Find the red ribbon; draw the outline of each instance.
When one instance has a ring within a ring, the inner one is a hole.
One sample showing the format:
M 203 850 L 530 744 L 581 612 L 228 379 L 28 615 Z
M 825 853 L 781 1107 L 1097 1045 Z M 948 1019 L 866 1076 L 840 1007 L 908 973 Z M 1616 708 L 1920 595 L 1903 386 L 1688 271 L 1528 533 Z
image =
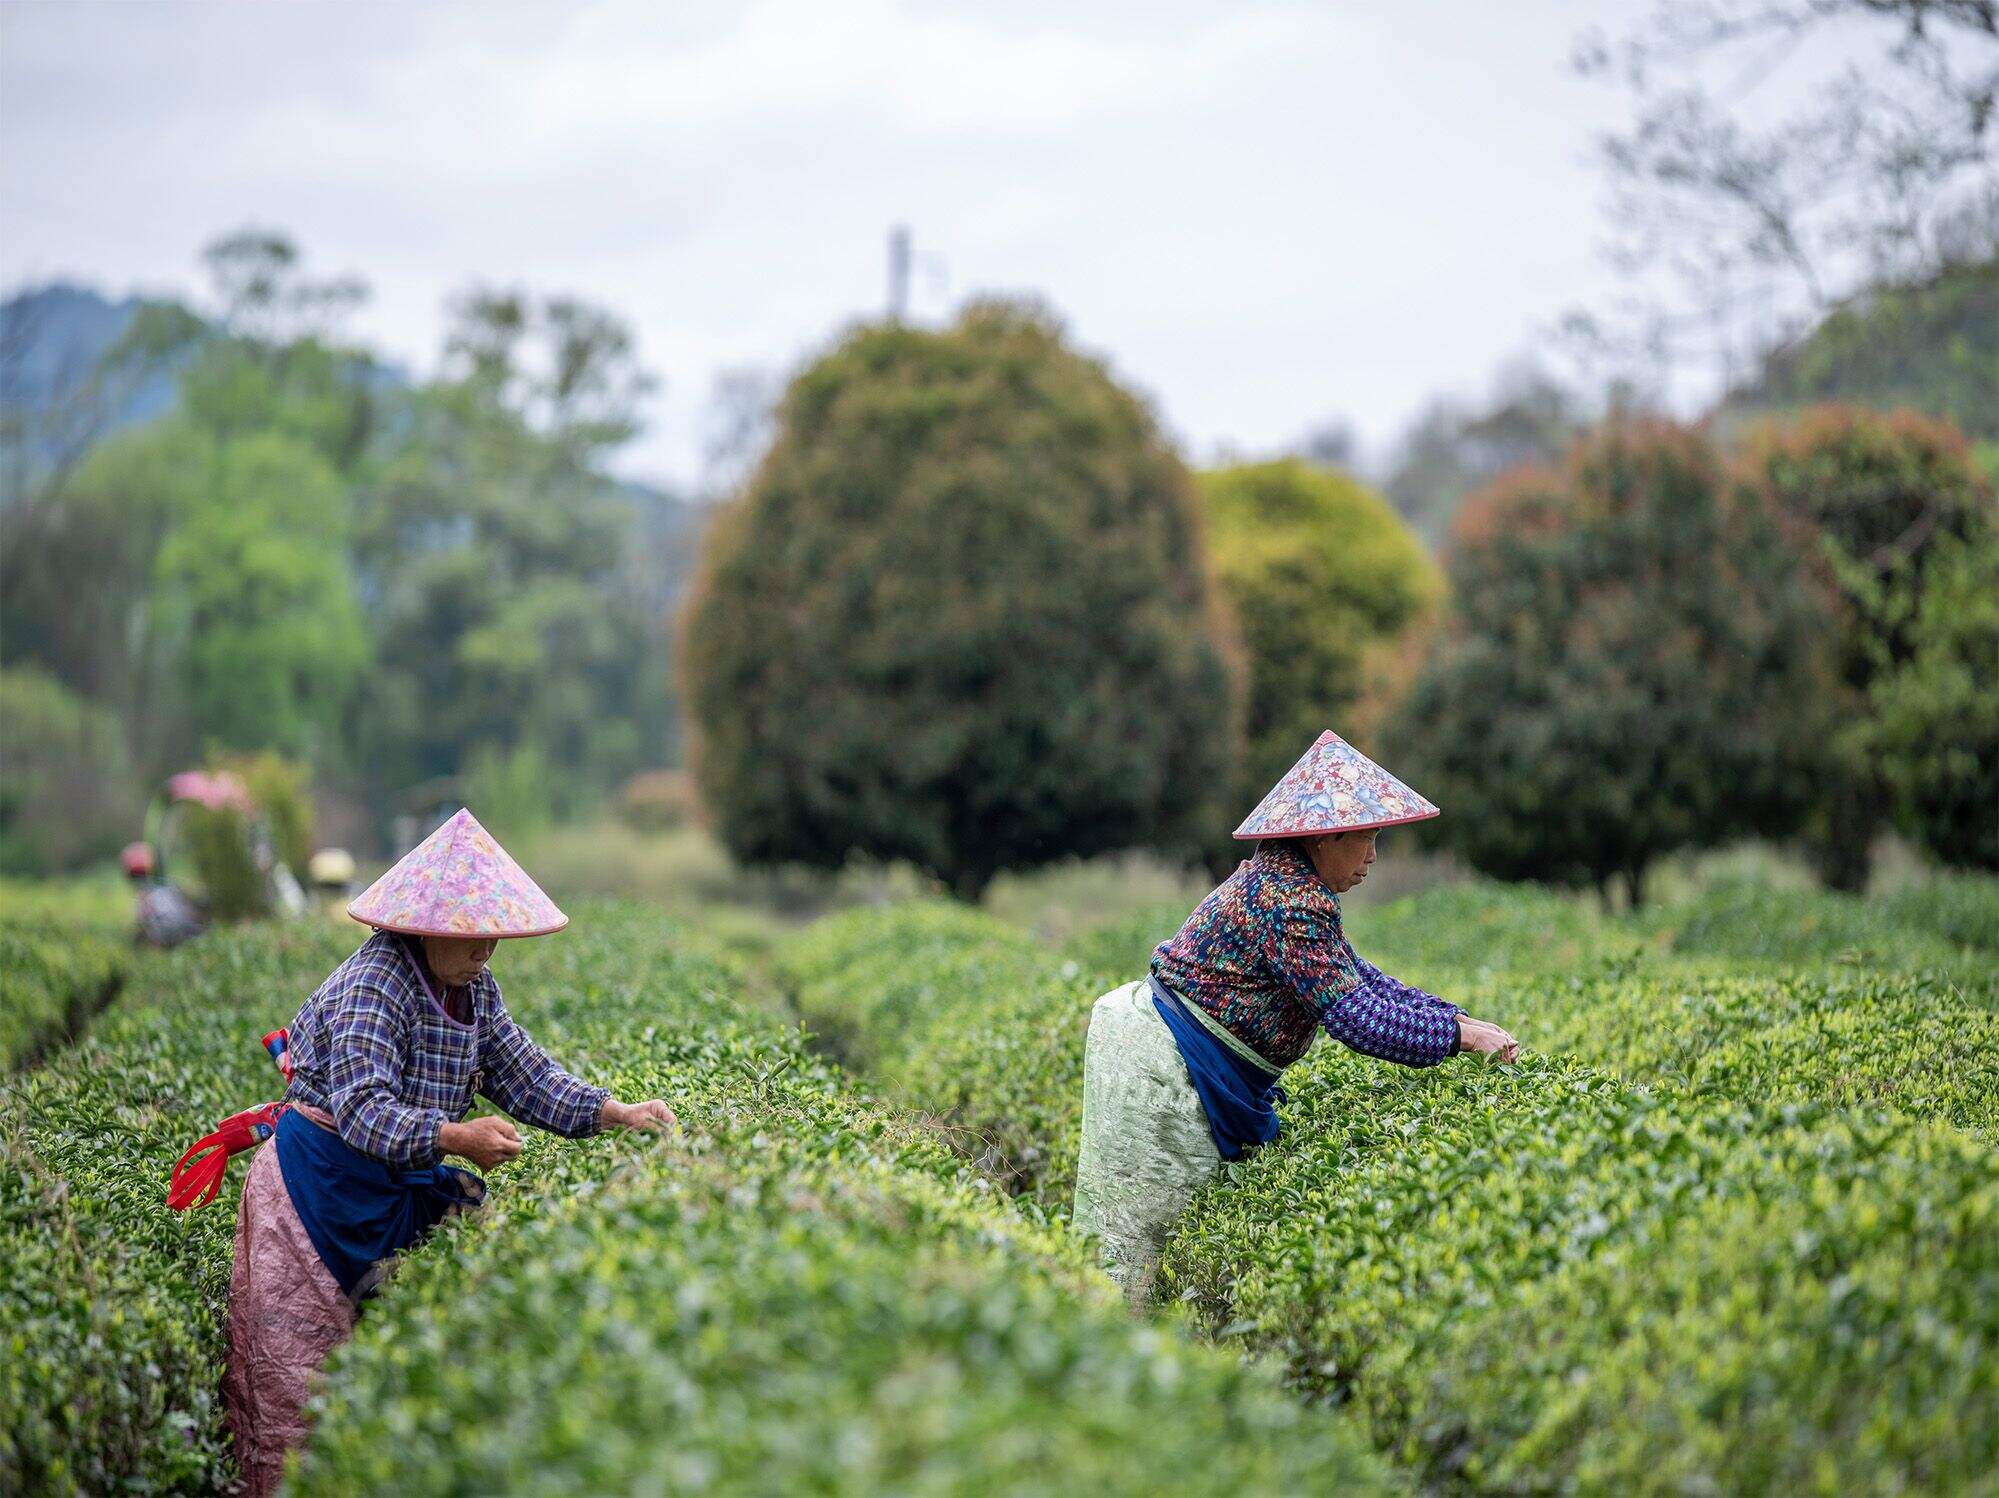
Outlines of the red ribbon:
M 179 1212 L 205 1205 L 217 1196 L 231 1156 L 252 1148 L 271 1137 L 288 1104 L 280 1101 L 244 1110 L 221 1121 L 215 1130 L 195 1142 L 179 1159 L 172 1173 L 166 1205 Z M 281 1029 L 264 1036 L 262 1043 L 289 1085 L 293 1070 L 288 1051 L 288 1032 Z

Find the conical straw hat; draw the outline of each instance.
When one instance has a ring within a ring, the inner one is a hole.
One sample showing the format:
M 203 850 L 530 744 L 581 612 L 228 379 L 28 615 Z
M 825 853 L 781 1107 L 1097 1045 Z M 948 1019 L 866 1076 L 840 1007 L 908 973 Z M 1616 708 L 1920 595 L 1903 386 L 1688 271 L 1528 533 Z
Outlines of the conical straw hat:
M 1233 835 L 1244 840 L 1305 836 L 1337 831 L 1370 829 L 1413 822 L 1439 815 L 1439 809 L 1336 735 L 1327 730 L 1273 788 Z
M 565 927 L 569 920 L 467 810 L 462 808 L 350 904 L 348 915 L 368 925 L 409 934 L 474 938 L 527 937 L 553 933 Z

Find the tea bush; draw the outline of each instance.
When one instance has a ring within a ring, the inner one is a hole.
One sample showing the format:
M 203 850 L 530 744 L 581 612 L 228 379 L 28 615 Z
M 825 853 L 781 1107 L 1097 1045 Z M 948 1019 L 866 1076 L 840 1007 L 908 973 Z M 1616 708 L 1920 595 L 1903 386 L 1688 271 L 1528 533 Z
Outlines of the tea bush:
M 173 952 L 142 960 L 125 1000 L 108 1011 L 85 1039 L 39 1068 L 0 1085 L 0 1260 L 11 1266 L 0 1287 L 0 1491 L 216 1490 L 233 1475 L 220 1430 L 217 1393 L 233 1214 L 219 1207 L 178 1215 L 164 1206 L 168 1174 L 182 1150 L 229 1112 L 279 1095 L 279 1080 L 257 1041 L 262 1032 L 289 1020 L 299 1001 L 359 940 L 357 929 L 313 926 L 219 930 Z
M 1202 1309 L 1213 1329 L 1284 1355 L 1305 1385 L 1348 1400 L 1378 1441 L 1430 1478 L 1529 1490 L 1890 1491 L 1912 1484 L 1955 1490 L 1992 1471 L 1999 1400 L 1989 1355 L 1999 1336 L 1999 1269 L 1989 1148 L 1951 1129 L 1830 1110 L 1707 1106 L 1668 1091 L 1647 1092 L 1567 1061 L 1392 1075 L 1328 1049 L 1307 1060 L 1294 1088 L 1287 1133 L 1200 1196 L 1167 1251 L 1161 1283 Z M 1515 1354 L 1531 1306 L 1551 1316 Z M 1917 1271 L 1907 1297 L 1893 1290 L 1895 1264 Z M 1663 1333 L 1683 1323 L 1691 1340 L 1661 1345 Z M 1779 1236 L 1751 1253 L 1758 1223 Z M 1959 1277 L 1936 1295 L 1938 1272 Z
M 1269 1380 L 1170 1333 L 1133 1326 L 1074 1240 L 1011 1211 L 927 1131 L 853 1092 L 773 1016 L 742 1009 L 728 969 L 682 959 L 672 972 L 637 971 L 616 951 L 578 956 L 537 977 L 536 1035 L 624 1096 L 667 1096 L 689 1128 L 681 1142 L 628 1136 L 591 1149 L 536 1136 L 489 1211 L 416 1256 L 339 1356 L 299 1486 L 307 1492 L 545 1489 L 613 1492 L 661 1479 L 674 1491 L 1009 1491 L 1052 1469 L 1111 1491 L 1151 1491 L 1182 1478 L 1268 1489 L 1381 1486 L 1379 1471 L 1350 1432 L 1302 1412 Z M 494 1421 L 495 1402 L 519 1415 Z
M 1789 964 L 1831 962 L 1879 967 L 1926 968 L 1948 972 L 1986 992 L 1999 983 L 1999 876 L 1964 874 L 1932 877 L 1879 897 L 1780 889 L 1745 882 L 1716 885 L 1687 902 L 1644 914 L 1646 923 L 1663 934 L 1675 950 Z
M 1065 1490 L 1142 1493 L 1186 1483 L 1258 1492 L 1381 1490 L 1382 1476 L 1344 1427 L 1285 1398 L 1266 1373 L 1198 1349 L 1170 1330 L 1135 1324 L 1063 1239 L 932 1173 L 865 1161 L 814 1165 L 812 1136 L 786 1130 L 755 1149 L 741 1136 L 698 1158 L 665 1149 L 507 1236 L 473 1229 L 408 1266 L 394 1296 L 340 1355 L 297 1490 L 305 1494 L 399 1491 L 998 1493 Z
M 1852 1473 L 1856 1490 L 1958 1486 L 1990 1468 L 1999 1326 L 1989 1134 L 1999 1117 L 1999 1023 L 1944 974 L 1837 963 L 1742 971 L 1663 948 L 1661 934 L 1546 891 L 1441 890 L 1351 917 L 1357 945 L 1388 968 L 1517 1027 L 1535 1052 L 1513 1071 L 1462 1063 L 1404 1072 L 1324 1044 L 1287 1078 L 1286 1132 L 1199 1198 L 1168 1251 L 1161 1282 L 1220 1335 L 1281 1354 L 1307 1388 L 1354 1403 L 1377 1441 L 1435 1480 L 1522 1489 L 1731 1488 L 1745 1472 L 1764 1490 L 1827 1487 L 1827 1472 Z M 1080 1026 L 1096 991 L 1132 977 L 1184 912 L 1145 912 L 1068 945 L 1074 975 L 1030 941 L 968 915 L 907 909 L 853 913 L 797 939 L 790 959 L 803 1011 L 915 1101 L 996 1127 L 1008 1115 L 1042 1134 L 1044 1197 L 1066 1187 L 1080 1105 Z M 1530 1285 L 1551 1307 L 1533 1358 L 1509 1358 L 1512 1307 Z M 1854 1283 L 1887 1284 L 1901 1262 L 1927 1287 L 1949 1266 L 1949 1291 L 1854 1299 Z M 1649 1344 L 1683 1321 L 1698 1332 L 1663 1353 Z M 1811 1383 L 1819 1367 L 1846 1370 L 1837 1390 Z M 1012 1043 L 1004 1052 L 983 1040 L 988 1016 Z M 1751 1254 L 1759 1224 L 1785 1236 Z
M 780 1385 L 823 1412 L 814 1450 L 789 1459 L 846 1463 L 858 1488 L 877 1473 L 905 1486 L 1052 1453 L 1067 1463 L 1101 1435 L 1100 1467 L 1130 1487 L 1156 1488 L 1187 1468 L 1268 1473 L 1268 1487 L 1376 1481 L 1351 1437 L 1300 1416 L 1280 1390 L 1187 1340 L 1126 1323 L 1075 1247 L 978 1190 L 935 1136 L 850 1092 L 776 1015 L 744 1005 L 737 977 L 647 910 L 586 907 L 569 934 L 504 950 L 498 968 L 514 1009 L 557 1057 L 631 1095 L 666 1095 L 689 1126 L 683 1142 L 624 1135 L 574 1145 L 529 1131 L 521 1160 L 495 1173 L 490 1208 L 411 1255 L 335 1365 L 307 1485 L 589 1488 L 597 1474 L 677 1471 L 690 1485 L 759 1489 L 786 1447 L 783 1428 L 744 1432 L 737 1417 Z M 316 924 L 221 931 L 145 964 L 135 995 L 78 1048 L 0 1090 L 0 1257 L 26 1267 L 0 1284 L 0 1491 L 217 1490 L 233 1476 L 216 1397 L 233 1221 L 223 1207 L 175 1215 L 164 1207 L 166 1175 L 180 1150 L 222 1114 L 278 1094 L 277 1079 L 257 1043 L 360 938 L 354 927 Z M 1180 1445 L 1152 1441 L 1191 1389 L 1204 1405 Z M 816 1291 L 784 1301 L 773 1289 L 791 1275 Z M 491 1392 L 532 1388 L 534 1399 L 496 1404 Z
M 1066 1212 L 1073 1190 L 1084 1042 L 1093 992 L 1078 963 L 1051 953 L 1016 929 L 951 901 L 916 902 L 831 916 L 790 942 L 779 955 L 781 979 L 800 1014 L 826 1047 L 896 1100 L 931 1115 L 962 1150 L 1009 1187 Z
M 10 923 L 0 925 L 0 1072 L 27 1065 L 80 1030 L 114 995 L 128 967 L 128 950 L 123 944 L 86 932 Z

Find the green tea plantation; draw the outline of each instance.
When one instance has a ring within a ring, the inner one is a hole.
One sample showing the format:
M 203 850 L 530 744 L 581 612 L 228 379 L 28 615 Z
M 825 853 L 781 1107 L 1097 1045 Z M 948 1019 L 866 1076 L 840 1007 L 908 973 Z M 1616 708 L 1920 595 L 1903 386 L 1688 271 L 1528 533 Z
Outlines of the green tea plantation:
M 1014 1492 L 1068 1484 L 1136 1494 L 1182 1480 L 1268 1491 L 1385 1489 L 1391 1479 L 1352 1429 L 1299 1405 L 1276 1376 L 1173 1327 L 1133 1321 L 1062 1226 L 1017 1211 L 930 1132 L 850 1086 L 693 933 L 634 907 L 585 907 L 565 936 L 508 950 L 500 970 L 516 1014 L 558 1055 L 632 1095 L 666 1095 L 687 1123 L 679 1139 L 622 1136 L 569 1145 L 537 1135 L 519 1161 L 493 1174 L 492 1207 L 413 1252 L 329 1371 L 317 1436 L 296 1478 L 306 1491 Z M 233 1216 L 226 1204 L 178 1216 L 164 1206 L 166 1177 L 181 1148 L 222 1114 L 277 1094 L 278 1081 L 257 1041 L 356 943 L 353 927 L 240 929 L 143 962 L 123 1002 L 74 1049 L 9 1083 L 0 1104 L 0 1246 L 11 1269 L 0 1293 L 0 1490 L 11 1492 L 226 1491 L 233 1474 L 217 1396 Z
M 1559 895 L 1475 885 L 1353 914 L 1350 935 L 1364 955 L 1511 1028 L 1529 1044 L 1520 1067 L 1403 1071 L 1323 1045 L 1286 1078 L 1285 1132 L 1200 1196 L 1169 1247 L 1160 1289 L 1224 1343 L 1281 1360 L 1301 1397 L 1351 1420 L 1419 1486 L 1507 1491 L 1815 1492 L 1990 1491 L 1999 1483 L 1999 1072 L 1999 887 L 1961 878 L 1873 906 L 1846 896 L 1720 890 L 1688 905 L 1614 921 Z M 1060 953 L 978 916 L 939 904 L 841 915 L 789 945 L 785 978 L 806 1021 L 1006 1181 L 1058 1208 L 1070 1190 L 1080 1111 L 1081 1043 L 1095 993 L 1134 976 L 1184 912 L 1166 908 L 1090 933 Z
M 1999 884 L 1954 878 L 1874 901 L 1740 885 L 1615 919 L 1561 894 L 1472 884 L 1349 912 L 1349 935 L 1365 956 L 1514 1030 L 1523 1063 L 1403 1071 L 1321 1043 L 1286 1079 L 1283 1132 L 1199 1196 L 1169 1245 L 1153 1307 L 1134 1316 L 1069 1225 L 1086 1024 L 1096 994 L 1136 975 L 1185 910 L 1164 905 L 1056 945 L 964 905 L 920 900 L 843 912 L 796 931 L 720 929 L 627 903 L 582 904 L 564 935 L 506 946 L 494 964 L 515 1014 L 556 1057 L 626 1097 L 665 1096 L 682 1130 L 564 1142 L 527 1130 L 521 1158 L 492 1172 L 488 1206 L 409 1253 L 327 1369 L 288 1487 L 301 1493 L 973 1493 L 1160 1492 L 1999 1493 Z M 259 1042 L 359 940 L 355 927 L 317 919 L 214 933 L 170 954 L 136 954 L 102 930 L 17 920 L 0 928 L 0 1493 L 227 1493 L 236 1479 L 218 1394 L 239 1159 L 216 1205 L 180 1215 L 163 1202 L 173 1159 L 221 1116 L 280 1092 Z

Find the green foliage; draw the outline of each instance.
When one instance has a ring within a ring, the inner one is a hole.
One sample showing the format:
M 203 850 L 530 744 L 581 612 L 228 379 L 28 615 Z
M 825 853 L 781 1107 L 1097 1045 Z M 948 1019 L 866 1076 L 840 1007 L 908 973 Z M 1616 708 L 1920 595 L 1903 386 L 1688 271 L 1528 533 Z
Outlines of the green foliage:
M 1999 720 L 1999 525 L 1987 524 L 1970 539 L 1938 547 L 1909 629 L 1909 658 L 1900 667 L 1877 678 L 1871 689 L 1883 775 L 1896 795 L 1902 823 L 1936 858 L 1959 867 L 1999 871 Z
M 315 816 L 309 766 L 271 752 L 257 754 L 211 755 L 210 770 L 232 776 L 243 785 L 262 818 L 277 858 L 303 883 L 309 876 L 308 864 L 312 854 Z
M 199 473 L 200 499 L 162 544 L 156 566 L 160 627 L 180 665 L 176 674 L 184 711 L 205 738 L 232 750 L 274 746 L 292 754 L 309 753 L 333 732 L 368 656 L 367 640 L 345 555 L 346 508 L 336 472 L 310 450 L 277 433 L 267 431 L 213 444 Z
M 231 1478 L 217 1395 L 233 1222 L 226 1208 L 177 1215 L 165 1207 L 165 1188 L 174 1160 L 221 1117 L 279 1094 L 280 1082 L 256 1040 L 291 1017 L 298 1000 L 356 943 L 353 927 L 229 928 L 137 965 L 124 1002 L 107 1011 L 83 1042 L 0 1087 L 0 1203 L 0 1260 L 18 1268 L 0 1287 L 0 1438 L 0 1487 L 12 1492 L 217 1491 Z
M 69 869 L 118 849 L 138 828 L 139 796 L 116 715 L 83 699 L 40 670 L 25 668 L 0 670 L 0 874 L 47 874 Z
M 1669 850 L 1795 826 L 1820 749 L 1825 708 L 1822 609 L 1761 497 L 1729 482 L 1700 434 L 1660 424 L 1613 425 L 1579 446 L 1562 472 L 1517 475 L 1465 509 L 1449 561 L 1455 618 L 1402 707 L 1394 764 L 1449 812 L 1436 830 L 1481 871 L 1502 877 L 1604 887 L 1617 875 L 1635 902 L 1649 862 Z
M 1973 437 L 1999 438 L 1999 403 L 1992 399 L 1999 382 L 1999 256 L 1943 268 L 1936 276 L 1915 284 L 1878 286 L 1832 312 L 1798 344 L 1773 352 L 1756 384 L 1729 397 L 1728 409 L 1784 408 L 1814 401 L 1850 402 L 1882 409 L 1910 408 L 1950 422 Z
M 1882 895 L 1862 897 L 1835 892 L 1786 890 L 1745 882 L 1721 882 L 1691 899 L 1654 911 L 1646 924 L 1667 934 L 1677 951 L 1794 964 L 1833 963 L 1895 969 L 1933 967 L 1968 977 L 1975 966 L 1999 960 L 1999 879 L 1981 874 L 1933 875 Z
M 1663 1471 L 1675 1490 L 1731 1486 L 1746 1472 L 1765 1490 L 1958 1488 L 1990 1468 L 1999 1395 L 1986 1351 L 1997 1333 L 1990 1140 L 1999 1123 L 1999 963 L 1977 942 L 1999 917 L 1991 880 L 1955 880 L 1872 904 L 1837 894 L 1717 892 L 1703 902 L 1616 919 L 1555 890 L 1466 886 L 1353 913 L 1350 932 L 1362 951 L 1401 975 L 1509 1025 L 1534 1049 L 1515 1071 L 1463 1063 L 1411 1073 L 1323 1045 L 1287 1077 L 1284 1133 L 1199 1198 L 1168 1251 L 1163 1282 L 1219 1335 L 1283 1355 L 1305 1388 L 1352 1404 L 1379 1443 L 1430 1481 L 1516 1489 L 1650 1489 Z M 1037 1131 L 1048 1162 L 1035 1186 L 1053 1199 L 1073 1159 L 1080 1101 L 1080 1020 L 1098 989 L 1131 976 L 1184 913 L 1160 907 L 1070 943 L 1071 978 L 1027 939 L 919 910 L 850 913 L 796 940 L 784 961 L 810 974 L 800 1004 L 852 1056 L 912 1102 L 973 1118 L 980 1101 Z M 1901 959 L 1878 968 L 1862 930 Z M 1911 1266 L 1908 1295 L 1895 1291 L 1896 1265 Z
M 740 1146 L 729 1163 L 672 1157 L 643 1161 L 604 1190 L 570 1198 L 535 1223 L 426 1256 L 343 1354 L 298 1491 L 493 1491 L 522 1485 L 569 1491 L 624 1491 L 659 1483 L 676 1492 L 1008 1493 L 1045 1486 L 1051 1473 L 1093 1492 L 1147 1493 L 1184 1482 L 1263 1491 L 1381 1491 L 1385 1482 L 1340 1426 L 1279 1396 L 1264 1375 L 1132 1322 L 1055 1237 L 927 1174 L 866 1164 L 804 1168 Z M 491 1419 L 496 1397 L 528 1418 Z
M 256 809 L 229 805 L 210 807 L 194 802 L 180 802 L 171 807 L 161 829 L 163 868 L 171 881 L 199 901 L 207 917 L 218 922 L 235 922 L 272 914 L 272 890 L 267 861 L 271 857 L 262 820 Z
M 70 1035 L 75 1034 L 111 999 L 124 977 L 128 963 L 126 946 L 104 937 L 75 929 L 52 928 L 48 922 L 25 923 L 11 911 L 8 922 L 0 925 L 0 1072 L 30 1064 Z
M 1993 547 L 1993 497 L 1972 466 L 1969 448 L 1956 429 L 1906 411 L 1886 416 L 1851 408 L 1826 406 L 1752 433 L 1746 459 L 1755 482 L 1805 538 L 1839 606 L 1839 671 L 1845 690 L 1827 765 L 1821 770 L 1806 831 L 1822 876 L 1837 888 L 1860 889 L 1867 880 L 1866 844 L 1894 812 L 1879 705 L 1869 700 L 1893 674 L 1914 685 L 1903 694 L 1942 712 L 1941 737 L 1930 773 L 1948 801 L 1938 821 L 1989 802 L 1999 771 L 1999 740 L 1987 694 L 1981 699 L 1968 680 L 1943 685 L 1934 671 L 1907 676 L 1919 620 L 1930 620 L 1933 661 L 1962 677 L 1975 668 L 1969 659 L 1952 663 L 1955 642 L 1978 638 L 1978 623 L 1959 624 L 1958 610 L 1974 607 L 1978 580 L 1959 573 L 1951 597 L 1925 608 L 1939 557 L 1960 556 L 1970 537 Z M 1981 736 L 1986 740 L 1984 781 L 1978 776 Z
M 1329 1050 L 1309 1059 L 1294 1086 L 1290 1133 L 1201 1195 L 1167 1253 L 1163 1281 L 1252 1344 L 1282 1353 L 1307 1385 L 1344 1395 L 1377 1438 L 1432 1480 L 1542 1489 L 1588 1474 L 1583 1488 L 1646 1489 L 1665 1471 L 1676 1488 L 1725 1488 L 1754 1473 L 1770 1491 L 1895 1491 L 1914 1479 L 1952 1490 L 1992 1469 L 1999 1391 L 1977 1349 L 1998 1333 L 1989 1146 L 1957 1133 L 1889 1119 L 1694 1104 L 1682 1094 L 1637 1090 L 1575 1064 L 1531 1060 L 1514 1072 L 1471 1066 L 1405 1076 Z M 1906 1298 L 1880 1280 L 1894 1264 L 1953 1265 L 1969 1277 L 1933 1298 Z M 1522 1300 L 1563 1314 L 1515 1356 L 1507 1340 Z M 1736 1223 L 1747 1216 L 1788 1234 L 1753 1254 Z M 1568 1437 L 1523 1443 L 1521 1426 L 1539 1420 Z M 1657 1346 L 1678 1313 L 1694 1340 Z M 1631 1282 L 1600 1298 L 1586 1287 L 1614 1284 L 1616 1262 Z M 1613 1430 L 1591 1429 L 1590 1412 L 1611 1414 Z
M 978 1490 L 983 1473 L 1008 1490 L 1053 1459 L 1115 1491 L 1153 1491 L 1185 1474 L 1217 1486 L 1234 1473 L 1261 1490 L 1379 1488 L 1381 1475 L 1341 1428 L 1293 1405 L 1260 1373 L 1128 1319 L 1072 1241 L 980 1190 L 932 1137 L 841 1086 L 776 1016 L 744 1005 L 738 978 L 644 908 L 593 906 L 561 937 L 508 947 L 499 964 L 514 1010 L 552 1052 L 625 1096 L 665 1095 L 687 1125 L 684 1140 L 621 1135 L 575 1144 L 532 1133 L 520 1162 L 495 1173 L 488 1209 L 411 1254 L 334 1363 L 300 1481 L 306 1491 L 630 1488 L 668 1473 L 676 1489 Z M 0 1479 L 8 1491 L 217 1490 L 231 1477 L 216 1399 L 233 1222 L 225 1206 L 177 1216 L 162 1201 L 170 1162 L 216 1118 L 277 1091 L 256 1036 L 282 1020 L 357 938 L 345 925 L 240 928 L 146 960 L 136 993 L 75 1050 L 0 1090 L 0 1255 L 22 1267 L 0 1289 Z
M 1209 471 L 1199 476 L 1218 582 L 1238 618 L 1249 662 L 1247 748 L 1236 779 L 1234 801 L 1244 815 L 1326 727 L 1344 723 L 1361 692 L 1367 657 L 1421 622 L 1442 600 L 1442 578 L 1415 537 L 1380 496 L 1342 474 L 1293 459 Z
M 117 937 L 125 935 L 132 925 L 134 900 L 130 884 L 113 865 L 96 866 L 89 873 L 57 879 L 0 877 L 0 914 L 16 923 L 83 930 L 98 935 Z
M 1464 1466 L 1477 1484 L 1503 1489 L 1695 1491 L 1715 1483 L 1742 1492 L 1976 1492 L 1999 1460 L 1990 1420 L 1995 1401 L 1990 1300 L 1999 1207 L 1991 1172 L 1957 1142 L 1916 1134 L 1863 1165 L 1849 1158 L 1816 1187 L 1775 1201 L 1716 1199 L 1688 1215 L 1665 1242 L 1632 1242 L 1548 1278 L 1520 1284 L 1496 1310 L 1451 1326 L 1411 1425 L 1439 1429 L 1453 1423 L 1485 1433 L 1485 1451 Z
M 548 823 L 550 814 L 550 768 L 539 746 L 528 742 L 509 751 L 490 745 L 473 752 L 465 771 L 465 800 L 479 808 L 497 837 L 516 840 L 531 835 Z
M 212 315 L 168 303 L 143 307 L 93 382 L 126 370 L 172 371 L 176 404 L 167 417 L 80 448 L 80 460 L 39 475 L 34 490 L 0 510 L 0 662 L 35 665 L 113 711 L 147 779 L 182 768 L 214 750 L 283 752 L 372 805 L 388 808 L 410 788 L 524 749 L 550 768 L 541 793 L 555 815 L 574 813 L 662 754 L 671 739 L 664 604 L 684 565 L 682 505 L 610 479 L 603 459 L 635 426 L 634 400 L 648 388 L 625 327 L 575 299 L 479 294 L 455 309 L 443 378 L 417 388 L 334 336 L 337 323 L 365 294 L 357 282 L 312 278 L 284 237 L 250 231 L 211 246 Z
M 892 325 L 861 328 L 795 379 L 782 404 L 778 439 L 743 496 L 717 516 L 683 622 L 683 694 L 698 730 L 694 767 L 719 837 L 742 859 L 837 867 L 853 854 L 915 862 L 963 897 L 975 897 L 998 871 L 1138 844 L 1190 850 L 1235 749 L 1235 677 L 1209 579 L 1192 484 L 1146 409 L 1097 363 L 1070 350 L 1050 320 L 1022 307 L 985 303 L 943 333 Z
M 807 1027 L 845 1064 L 865 1074 L 891 1098 L 924 1111 L 984 1172 L 1052 1209 L 1066 1210 L 1073 1190 L 1083 1051 L 1093 994 L 1074 960 L 1064 961 L 1016 930 L 985 915 L 946 902 L 908 902 L 889 907 L 848 912 L 821 921 L 780 950 L 780 978 Z

